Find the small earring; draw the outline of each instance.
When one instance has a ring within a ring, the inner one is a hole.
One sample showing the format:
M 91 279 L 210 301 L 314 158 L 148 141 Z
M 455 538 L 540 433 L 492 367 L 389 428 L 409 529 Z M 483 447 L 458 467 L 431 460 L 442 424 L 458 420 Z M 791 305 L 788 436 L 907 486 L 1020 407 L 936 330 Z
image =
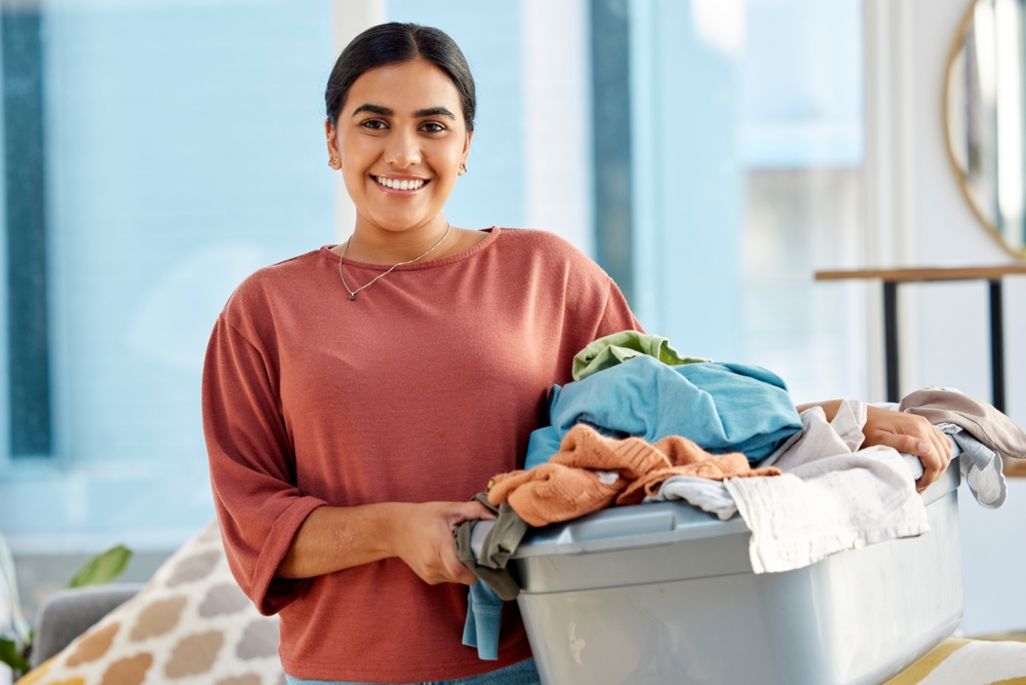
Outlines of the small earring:
M 465 163 L 461 163 L 459 167 L 458 174 L 462 176 L 466 174 L 468 170 L 467 166 Z
M 341 165 L 339 159 L 335 157 L 331 157 L 328 163 L 331 168 L 336 170 L 341 168 Z

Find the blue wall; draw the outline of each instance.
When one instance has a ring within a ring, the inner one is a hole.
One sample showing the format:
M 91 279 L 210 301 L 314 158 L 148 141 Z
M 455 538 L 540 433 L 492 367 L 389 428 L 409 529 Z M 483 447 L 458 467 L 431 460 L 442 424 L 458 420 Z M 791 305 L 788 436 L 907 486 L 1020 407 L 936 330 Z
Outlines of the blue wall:
M 206 340 L 217 314 L 234 285 L 256 268 L 335 239 L 334 180 L 326 166 L 323 142 L 323 87 L 334 57 L 330 2 L 321 0 L 297 7 L 279 2 L 156 5 L 44 3 L 47 92 L 49 251 L 56 451 L 51 460 L 0 460 L 0 527 L 19 544 L 44 543 L 38 534 L 127 535 L 140 541 L 183 537 L 212 515 L 199 408 L 200 369 Z

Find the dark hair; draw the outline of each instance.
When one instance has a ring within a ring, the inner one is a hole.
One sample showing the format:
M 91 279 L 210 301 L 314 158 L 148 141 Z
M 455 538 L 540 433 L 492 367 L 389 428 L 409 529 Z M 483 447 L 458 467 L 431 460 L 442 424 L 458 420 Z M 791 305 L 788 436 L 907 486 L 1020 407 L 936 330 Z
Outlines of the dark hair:
M 374 26 L 366 30 L 353 39 L 340 54 L 329 77 L 325 93 L 326 115 L 335 124 L 352 85 L 360 75 L 371 69 L 388 64 L 423 59 L 433 64 L 447 75 L 459 93 L 467 130 L 473 132 L 476 101 L 474 81 L 464 55 L 450 36 L 438 29 L 411 23 L 392 22 Z

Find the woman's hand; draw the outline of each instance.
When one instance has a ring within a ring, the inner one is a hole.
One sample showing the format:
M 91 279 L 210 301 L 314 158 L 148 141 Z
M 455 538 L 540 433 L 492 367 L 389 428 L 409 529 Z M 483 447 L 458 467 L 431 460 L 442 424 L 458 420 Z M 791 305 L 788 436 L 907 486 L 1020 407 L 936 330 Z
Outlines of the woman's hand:
M 866 423 L 863 430 L 865 437 L 863 447 L 878 445 L 890 446 L 899 451 L 916 455 L 923 466 L 923 475 L 916 481 L 917 491 L 922 492 L 945 471 L 952 458 L 952 447 L 946 435 L 923 417 L 870 406 L 868 410 Z
M 458 525 L 468 520 L 495 519 L 493 513 L 478 501 L 461 502 L 434 502 L 401 504 L 396 518 L 393 543 L 395 555 L 407 564 L 416 575 L 429 585 L 451 582 L 472 585 L 477 577 L 457 558 L 453 534 Z

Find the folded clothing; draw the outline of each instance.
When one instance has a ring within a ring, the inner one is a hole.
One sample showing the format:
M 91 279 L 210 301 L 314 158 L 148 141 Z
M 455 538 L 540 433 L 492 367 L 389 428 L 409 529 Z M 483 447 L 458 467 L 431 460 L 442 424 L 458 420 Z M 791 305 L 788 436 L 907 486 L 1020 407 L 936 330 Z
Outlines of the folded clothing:
M 685 436 L 712 453 L 742 452 L 753 463 L 764 459 L 801 428 L 801 422 L 783 380 L 768 370 L 753 366 L 711 362 L 669 366 L 650 356 L 640 355 L 575 382 L 552 388 L 549 411 L 550 425 L 532 432 L 525 465 L 531 467 L 547 462 L 572 427 L 583 422 L 612 437 L 639 437 L 651 443 L 671 435 Z

